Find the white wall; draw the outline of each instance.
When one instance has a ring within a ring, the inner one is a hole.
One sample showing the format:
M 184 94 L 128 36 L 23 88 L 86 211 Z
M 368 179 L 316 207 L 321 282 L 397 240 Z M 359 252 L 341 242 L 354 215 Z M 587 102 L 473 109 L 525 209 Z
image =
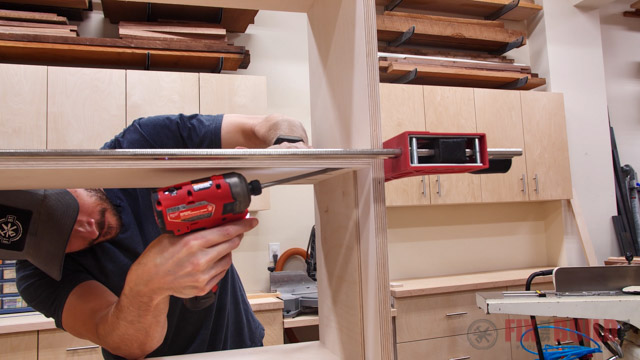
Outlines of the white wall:
M 608 257 L 620 255 L 612 224 L 611 217 L 617 214 L 607 112 L 607 101 L 602 44 L 600 29 L 600 19 L 598 10 L 578 9 L 567 0 L 536 0 L 544 9 L 540 17 L 529 22 L 532 67 L 547 79 L 546 91 L 559 92 L 564 94 L 572 179 L 576 199 L 582 211 L 599 263 Z M 585 260 L 581 253 L 566 251 L 564 263 L 571 265 L 585 264 Z M 567 224 L 566 244 L 573 248 L 579 240 L 574 224 Z M 572 221 L 570 212 L 566 219 Z
M 604 65 L 608 106 L 611 122 L 614 127 L 621 164 L 630 164 L 636 171 L 640 171 L 640 19 L 623 17 L 621 12 L 630 10 L 629 6 L 632 0 L 618 0 L 604 7 L 600 11 Z

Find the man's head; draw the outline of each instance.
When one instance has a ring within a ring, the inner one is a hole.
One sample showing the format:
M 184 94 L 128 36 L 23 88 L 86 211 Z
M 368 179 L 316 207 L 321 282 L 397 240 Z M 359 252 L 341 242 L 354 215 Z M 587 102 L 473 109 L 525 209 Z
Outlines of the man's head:
M 56 280 L 60 280 L 65 253 L 84 249 L 92 245 L 115 237 L 120 229 L 120 218 L 102 190 L 86 189 L 73 189 L 71 190 L 24 190 L 0 191 L 0 259 L 26 259 Z

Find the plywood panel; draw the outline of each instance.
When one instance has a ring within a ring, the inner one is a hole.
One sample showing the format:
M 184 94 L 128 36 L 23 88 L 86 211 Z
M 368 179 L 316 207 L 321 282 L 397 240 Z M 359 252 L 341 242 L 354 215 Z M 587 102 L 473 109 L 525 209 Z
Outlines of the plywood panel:
M 572 195 L 572 189 L 566 127 L 563 95 L 559 93 L 533 92 L 522 92 L 521 95 L 525 145 L 525 150 L 528 155 L 527 159 L 529 199 L 533 200 L 570 199 Z
M 46 149 L 46 117 L 47 95 L 47 68 L 43 66 L 36 66 L 5 64 L 0 64 L 0 124 L 2 128 L 1 132 L 3 139 L 0 145 L 0 149 Z
M 424 104 L 422 87 L 413 85 L 387 84 L 380 84 L 380 92 L 382 131 L 382 139 L 386 140 L 404 131 L 425 131 L 424 114 Z M 385 184 L 386 195 L 385 197 L 387 206 L 425 205 L 430 203 L 429 183 L 426 177 L 410 177 L 391 181 Z
M 524 150 L 524 144 L 522 120 L 522 113 L 520 101 L 520 94 L 516 92 L 501 90 L 474 89 L 477 131 L 487 134 L 488 148 L 516 148 Z M 507 174 L 491 174 L 481 175 L 482 191 L 482 202 L 524 201 L 528 199 L 526 184 L 526 153 L 522 156 L 514 157 L 511 168 Z
M 263 346 L 279 345 L 284 343 L 284 333 L 282 309 L 278 309 L 265 311 L 255 311 L 255 315 L 264 327 L 265 329 L 265 336 L 263 340 Z
M 465 334 L 471 331 L 472 323 L 482 319 L 490 321 L 499 329 L 504 328 L 508 315 L 500 314 L 486 315 L 476 304 L 476 291 L 467 291 L 445 294 L 438 294 L 396 299 L 395 306 L 398 312 L 396 319 L 397 341 L 401 343 L 439 337 Z M 507 288 L 493 288 L 485 291 L 503 291 Z
M 199 75 L 195 73 L 185 73 L 127 70 L 126 87 L 127 110 L 126 117 L 128 126 L 136 118 L 156 115 L 185 113 L 192 114 L 200 112 L 199 99 Z
M 100 347 L 87 340 L 78 338 L 60 329 L 48 330 L 39 331 L 38 351 L 39 353 L 38 360 L 98 360 L 103 359 Z
M 268 110 L 267 95 L 267 86 L 266 77 L 260 76 L 217 74 L 213 74 L 201 73 L 199 82 L 200 94 L 200 113 L 205 114 L 228 114 L 266 115 Z M 254 211 L 265 210 L 270 208 L 270 189 L 265 189 L 261 195 L 256 197 L 252 197 L 251 204 L 249 210 Z
M 126 126 L 125 111 L 125 70 L 77 68 L 50 67 L 48 75 L 48 132 L 47 136 L 49 149 L 98 149 L 107 141 L 120 132 Z
M 465 359 L 482 360 L 510 359 L 510 345 L 505 339 L 505 330 L 487 330 L 486 332 L 427 340 L 398 344 L 398 360 L 429 359 L 448 359 L 453 360 L 457 359 L 461 360 Z
M 30 331 L 28 332 L 23 332 L 0 335 L 0 357 L 4 360 L 38 360 L 38 336 L 36 331 Z
M 475 110 L 473 89 L 465 88 L 446 87 L 424 86 L 424 93 L 425 115 L 426 130 L 434 132 L 454 132 L 471 133 L 476 132 Z M 438 204 L 467 203 L 481 201 L 481 181 L 479 176 L 468 174 L 452 174 L 448 175 L 430 175 L 431 204 Z

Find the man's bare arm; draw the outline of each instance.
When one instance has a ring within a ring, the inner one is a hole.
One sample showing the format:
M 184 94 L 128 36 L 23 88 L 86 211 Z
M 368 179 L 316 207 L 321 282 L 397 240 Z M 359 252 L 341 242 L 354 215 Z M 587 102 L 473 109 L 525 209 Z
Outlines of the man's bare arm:
M 299 121 L 281 115 L 275 114 L 266 116 L 252 115 L 225 114 L 222 123 L 222 148 L 229 148 L 243 147 L 252 148 L 266 148 L 272 145 L 278 136 L 283 135 L 296 136 L 302 138 L 305 144 L 308 144 L 308 139 L 305 128 Z
M 120 298 L 95 280 L 82 283 L 73 290 L 66 301 L 62 318 L 63 327 L 70 333 L 78 337 L 90 340 L 117 355 L 131 359 L 141 358 L 149 354 L 161 344 L 167 331 L 166 317 L 171 295 L 186 298 L 205 294 L 222 279 L 231 264 L 231 251 L 237 248 L 244 233 L 257 226 L 257 219 L 249 218 L 225 225 L 180 236 L 165 234 L 154 240 L 133 265 L 129 271 Z

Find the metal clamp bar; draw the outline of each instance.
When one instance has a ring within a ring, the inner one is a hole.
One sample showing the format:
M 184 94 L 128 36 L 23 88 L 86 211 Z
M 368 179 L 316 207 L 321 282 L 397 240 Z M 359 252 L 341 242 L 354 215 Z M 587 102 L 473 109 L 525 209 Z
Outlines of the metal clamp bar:
M 451 358 L 448 360 L 467 360 L 472 358 L 469 356 L 464 356 L 462 357 Z
M 503 6 L 503 7 L 496 11 L 490 14 L 485 17 L 485 20 L 496 20 L 498 19 L 509 12 L 515 8 L 519 6 L 519 4 L 520 0 L 514 0 L 507 4 Z
M 455 312 L 446 314 L 447 317 L 459 316 L 463 315 L 467 315 L 468 313 L 469 312 Z
M 419 152 L 417 143 L 417 139 L 416 137 L 412 137 L 410 147 L 411 145 L 411 163 L 413 164 L 417 164 L 418 162 L 418 152 Z

